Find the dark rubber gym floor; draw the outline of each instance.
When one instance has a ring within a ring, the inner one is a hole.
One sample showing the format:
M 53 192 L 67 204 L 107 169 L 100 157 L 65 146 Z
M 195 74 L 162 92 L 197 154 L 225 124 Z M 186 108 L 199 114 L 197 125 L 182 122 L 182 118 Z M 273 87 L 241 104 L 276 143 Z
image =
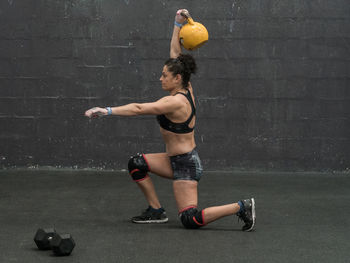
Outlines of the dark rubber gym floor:
M 244 198 L 255 197 L 257 208 L 257 222 L 255 231 L 248 233 L 240 231 L 241 225 L 236 216 L 224 218 L 199 230 L 185 230 L 177 219 L 177 213 L 172 191 L 171 181 L 153 176 L 158 193 L 163 205 L 166 209 L 169 219 L 168 224 L 152 225 L 138 225 L 130 222 L 129 218 L 141 212 L 146 206 L 143 196 L 126 172 L 57 170 L 40 170 L 0 170 L 0 262 L 79 262 L 83 263 L 94 262 L 202 262 L 270 262 L 318 262 L 349 262 L 350 254 L 350 179 L 348 173 L 295 173 L 205 172 L 199 187 L 199 198 L 200 208 L 228 203 Z M 38 251 L 32 239 L 38 227 L 54 227 L 60 233 L 71 233 L 77 246 L 69 257 L 54 257 L 51 251 Z

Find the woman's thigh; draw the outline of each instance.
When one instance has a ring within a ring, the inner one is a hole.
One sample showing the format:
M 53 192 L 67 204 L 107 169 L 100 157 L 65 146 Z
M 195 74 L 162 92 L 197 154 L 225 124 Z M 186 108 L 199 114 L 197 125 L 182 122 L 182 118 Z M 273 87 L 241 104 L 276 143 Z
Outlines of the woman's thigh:
M 150 172 L 155 174 L 169 179 L 173 179 L 173 172 L 170 161 L 169 157 L 168 157 L 167 153 L 153 153 L 151 154 L 144 154 L 146 160 L 150 170 Z
M 194 180 L 175 180 L 173 183 L 173 189 L 178 209 L 178 211 L 181 211 L 186 208 L 193 206 L 197 207 L 198 203 L 198 192 L 197 188 L 198 186 L 198 182 Z

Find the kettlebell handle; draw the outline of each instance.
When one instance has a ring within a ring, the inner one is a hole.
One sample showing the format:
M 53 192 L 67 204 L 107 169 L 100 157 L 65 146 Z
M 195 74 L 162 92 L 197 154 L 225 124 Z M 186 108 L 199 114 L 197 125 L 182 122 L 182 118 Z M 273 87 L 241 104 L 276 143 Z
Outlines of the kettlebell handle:
M 194 22 L 192 18 L 191 18 L 189 14 L 188 15 L 184 12 L 181 12 L 180 14 L 187 19 L 189 24 L 192 25 L 194 24 Z
M 185 18 L 189 18 L 190 17 L 189 13 L 188 15 L 184 12 L 183 11 L 179 14 L 181 15 L 185 17 Z

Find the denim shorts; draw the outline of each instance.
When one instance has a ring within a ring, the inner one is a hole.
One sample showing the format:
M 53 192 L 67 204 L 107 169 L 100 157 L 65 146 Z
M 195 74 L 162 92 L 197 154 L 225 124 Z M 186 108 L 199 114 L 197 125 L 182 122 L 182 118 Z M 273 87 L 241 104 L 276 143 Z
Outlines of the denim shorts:
M 196 150 L 195 149 L 190 152 L 187 153 L 174 156 L 170 156 L 170 160 L 173 171 L 174 180 L 194 180 L 199 181 L 202 175 L 203 170 L 199 156 Z

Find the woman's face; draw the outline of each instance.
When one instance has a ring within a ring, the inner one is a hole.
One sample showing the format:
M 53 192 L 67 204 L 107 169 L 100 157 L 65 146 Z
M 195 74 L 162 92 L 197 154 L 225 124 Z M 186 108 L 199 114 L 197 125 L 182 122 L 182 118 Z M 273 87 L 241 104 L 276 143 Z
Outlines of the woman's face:
M 178 84 L 181 84 L 181 76 L 182 75 L 178 74 L 174 76 L 172 72 L 168 71 L 168 67 L 165 65 L 163 68 L 161 78 L 160 76 L 160 80 L 162 84 L 162 88 L 167 91 L 171 90 L 176 87 L 180 85 Z

